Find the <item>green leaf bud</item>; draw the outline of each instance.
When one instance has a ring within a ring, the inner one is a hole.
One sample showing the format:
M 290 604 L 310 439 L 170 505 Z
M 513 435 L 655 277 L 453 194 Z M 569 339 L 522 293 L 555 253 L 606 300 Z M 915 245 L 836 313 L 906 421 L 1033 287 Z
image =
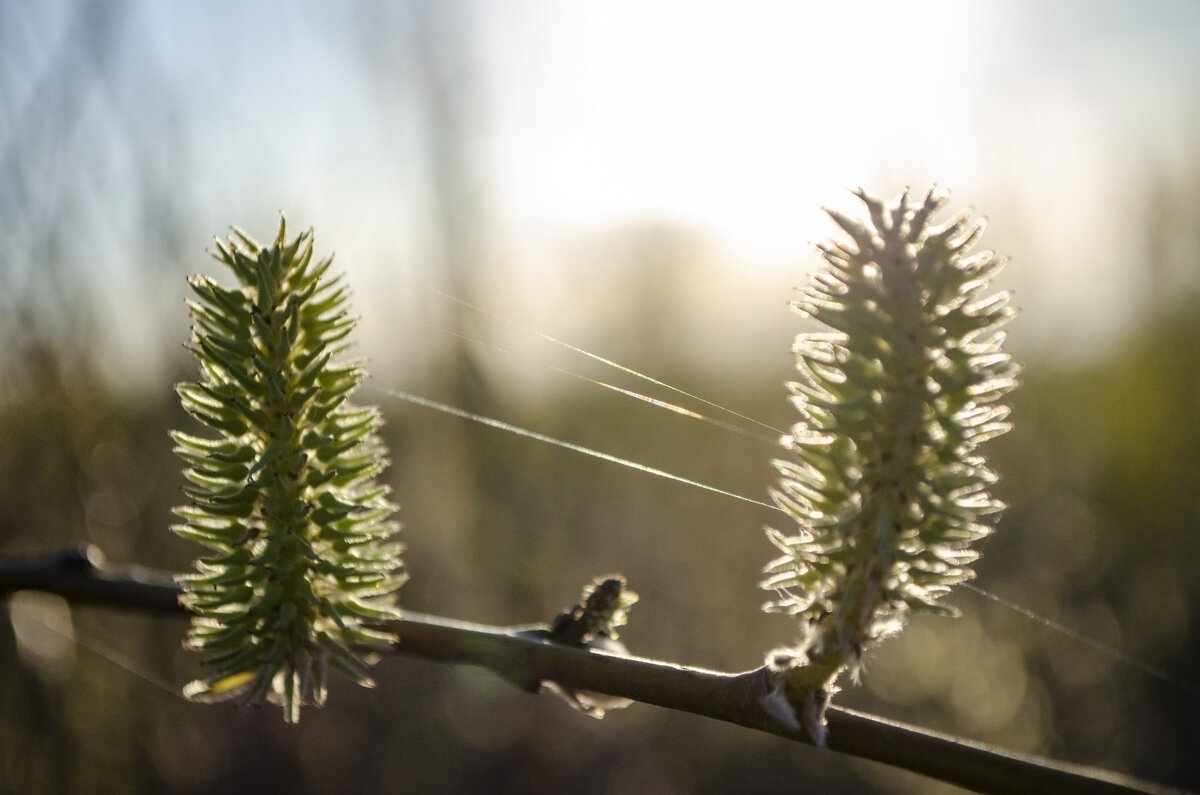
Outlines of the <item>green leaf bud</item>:
M 175 388 L 186 411 L 215 434 L 212 438 L 174 431 L 175 451 L 185 463 L 187 503 L 174 511 L 185 522 L 172 528 L 178 535 L 200 543 L 213 553 L 196 561 L 196 571 L 178 578 L 193 619 L 185 645 L 203 654 L 212 675 L 186 686 L 185 695 L 205 703 L 235 698 L 247 703 L 269 698 L 283 706 L 286 721 L 297 722 L 302 705 L 324 703 L 327 665 L 349 673 L 355 681 L 368 685 L 371 654 L 395 641 L 387 626 L 399 615 L 394 598 L 404 578 L 399 545 L 389 541 L 397 530 L 386 489 L 372 480 L 388 464 L 376 433 L 381 421 L 377 409 L 353 407 L 346 398 L 365 375 L 358 364 L 333 360 L 355 323 L 344 309 L 348 293 L 337 279 L 323 279 L 331 260 L 313 263 L 311 230 L 288 242 L 282 218 L 275 241 L 265 248 L 237 229 L 226 243 L 216 242 L 214 257 L 233 272 L 238 284 L 229 289 L 204 276 L 188 280 L 197 299 L 187 302 L 194 321 L 191 349 L 200 363 L 201 380 Z
M 767 566 L 763 587 L 777 594 L 765 608 L 799 617 L 801 641 L 768 656 L 775 686 L 765 709 L 805 728 L 815 741 L 823 741 L 822 709 L 841 671 L 857 676 L 865 648 L 900 629 L 909 611 L 954 613 L 938 602 L 951 586 L 973 577 L 970 565 L 979 555 L 969 545 L 992 531 L 1003 506 L 986 491 L 996 478 L 976 452 L 977 445 L 1008 430 L 1008 408 L 999 402 L 1015 385 L 1018 368 L 1001 348 L 1004 336 L 998 329 L 1014 315 L 1007 292 L 979 297 L 1003 261 L 990 252 L 968 255 L 984 225 L 964 213 L 937 227 L 929 222 L 946 197 L 933 190 L 915 207 L 906 192 L 889 206 L 859 191 L 871 221 L 866 225 L 834 211 L 827 212 L 850 239 L 818 246 L 827 266 L 815 274 L 793 307 L 827 329 L 799 335 L 794 346 L 801 381 L 788 385 L 801 418 L 783 442 L 791 457 L 775 462 L 781 478 L 771 496 L 798 524 L 793 534 L 769 529 L 768 538 L 783 554 Z

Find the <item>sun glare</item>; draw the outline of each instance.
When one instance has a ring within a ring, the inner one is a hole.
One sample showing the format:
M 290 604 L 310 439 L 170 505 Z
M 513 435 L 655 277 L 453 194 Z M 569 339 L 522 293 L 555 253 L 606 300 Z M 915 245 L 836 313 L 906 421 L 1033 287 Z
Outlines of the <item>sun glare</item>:
M 819 234 L 815 209 L 848 187 L 884 176 L 921 178 L 963 168 L 963 112 L 954 108 L 930 108 L 925 102 L 932 83 L 940 95 L 962 98 L 972 76 L 963 38 L 949 31 L 971 26 L 969 7 L 936 3 L 803 4 L 772 2 L 717 6 L 679 2 L 642 3 L 579 3 L 557 12 L 552 35 L 536 36 L 524 60 L 495 58 L 497 187 L 505 211 L 518 226 L 564 230 L 610 226 L 644 216 L 701 228 L 743 252 L 768 258 L 795 251 Z

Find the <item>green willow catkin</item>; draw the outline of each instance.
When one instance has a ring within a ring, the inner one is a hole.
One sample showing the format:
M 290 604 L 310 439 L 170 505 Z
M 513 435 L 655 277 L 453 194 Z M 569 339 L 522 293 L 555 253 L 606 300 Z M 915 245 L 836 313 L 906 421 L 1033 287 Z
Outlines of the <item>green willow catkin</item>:
M 952 586 L 974 576 L 969 566 L 979 555 L 970 545 L 992 531 L 1003 506 L 987 492 L 996 477 L 976 451 L 979 444 L 1008 430 L 1008 407 L 1000 399 L 1015 386 L 1018 368 L 1001 348 L 1005 336 L 998 329 L 1015 314 L 1003 292 L 980 297 L 1004 261 L 989 251 L 969 254 L 984 225 L 964 212 L 943 225 L 931 226 L 931 217 L 946 198 L 932 189 L 918 207 L 911 205 L 907 191 L 889 206 L 858 191 L 869 213 L 869 226 L 828 210 L 850 240 L 819 246 L 825 261 L 793 307 L 827 329 L 799 335 L 794 346 L 801 380 L 788 386 L 801 418 L 784 442 L 791 457 L 775 462 L 781 477 L 771 496 L 799 525 L 792 534 L 768 529 L 769 538 L 783 554 L 767 567 L 763 586 L 779 595 L 766 609 L 799 616 L 803 635 L 795 646 L 771 652 L 775 689 L 765 706 L 783 721 L 803 727 L 817 743 L 824 741 L 823 711 L 838 675 L 846 669 L 856 678 L 865 648 L 899 629 L 908 611 L 954 613 L 938 601 Z
M 311 230 L 288 242 L 282 218 L 273 244 L 265 248 L 237 229 L 226 244 L 217 241 L 214 257 L 230 269 L 239 284 L 229 289 L 202 275 L 188 280 L 198 300 L 187 302 L 194 322 L 191 350 L 200 363 L 201 381 L 176 386 L 184 409 L 216 435 L 198 436 L 175 431 L 176 451 L 185 463 L 187 504 L 174 511 L 186 521 L 172 530 L 209 548 L 211 554 L 196 561 L 196 572 L 179 576 L 183 602 L 194 616 L 185 645 L 202 653 L 212 675 L 188 685 L 185 694 L 202 702 L 237 698 L 247 703 L 269 698 L 282 705 L 287 722 L 298 722 L 302 704 L 322 705 L 326 695 L 326 671 L 330 665 L 367 686 L 372 653 L 395 641 L 385 623 L 398 616 L 394 597 L 404 578 L 387 489 L 374 480 L 388 462 L 376 433 L 381 421 L 377 409 L 352 406 L 346 399 L 365 376 L 358 362 L 340 360 L 355 322 L 346 312 L 348 290 L 339 278 L 324 279 L 332 259 L 313 263 Z

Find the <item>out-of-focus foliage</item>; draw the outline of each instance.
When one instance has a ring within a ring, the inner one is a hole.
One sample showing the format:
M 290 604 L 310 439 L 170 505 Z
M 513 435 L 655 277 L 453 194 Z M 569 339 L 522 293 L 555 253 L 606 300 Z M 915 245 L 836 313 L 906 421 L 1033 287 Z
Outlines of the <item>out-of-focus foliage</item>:
M 397 658 L 377 667 L 378 689 L 342 692 L 298 729 L 283 728 L 263 713 L 191 705 L 79 645 L 69 665 L 38 670 L 20 661 L 7 621 L 0 628 L 0 691 L 0 774 L 18 787 L 84 791 L 105 780 L 144 790 L 250 789 L 268 784 L 312 791 L 387 784 L 412 790 L 614 791 L 636 785 L 667 791 L 718 791 L 751 778 L 764 788 L 806 777 L 844 790 L 899 776 L 734 728 L 636 706 L 600 726 L 485 674 Z M 639 620 L 621 633 L 633 653 L 728 669 L 751 668 L 778 633 L 772 618 L 758 615 L 754 589 L 765 549 L 757 528 L 778 517 L 732 501 L 413 408 L 392 405 L 386 432 L 397 459 L 389 479 L 406 507 L 412 572 L 407 601 L 415 609 L 495 622 L 549 621 L 597 571 L 621 570 L 642 597 Z M 1199 659 L 1196 502 L 1200 477 L 1200 359 L 1195 312 L 1177 287 L 1125 348 L 1083 370 L 1055 371 L 1031 361 L 1015 404 L 1016 431 L 996 443 L 997 494 L 1012 506 L 978 566 L 980 585 L 1185 678 Z M 845 704 L 980 739 L 1193 785 L 1199 780 L 1189 746 L 1196 699 L 979 597 L 961 593 L 952 600 L 965 613 L 959 621 L 920 620 L 868 658 L 868 687 L 845 693 Z M 27 387 L 11 394 L 0 415 L 3 554 L 92 540 L 116 559 L 182 570 L 192 550 L 165 531 L 180 481 L 165 431 L 182 421 L 166 389 L 135 402 L 110 395 L 89 369 L 79 339 L 57 338 L 9 365 Z M 569 381 L 549 403 L 515 405 L 484 396 L 492 414 L 743 493 L 760 495 L 769 481 L 771 448 Z M 78 608 L 76 636 L 101 642 L 174 688 L 196 673 L 177 651 L 184 624 Z M 633 351 L 636 341 L 613 338 L 607 353 L 780 426 L 787 419 L 777 397 L 787 364 L 753 384 L 707 383 L 666 352 Z M 1153 240 L 1188 232 L 1175 218 L 1155 216 Z M 452 382 L 432 380 L 420 391 L 444 395 Z

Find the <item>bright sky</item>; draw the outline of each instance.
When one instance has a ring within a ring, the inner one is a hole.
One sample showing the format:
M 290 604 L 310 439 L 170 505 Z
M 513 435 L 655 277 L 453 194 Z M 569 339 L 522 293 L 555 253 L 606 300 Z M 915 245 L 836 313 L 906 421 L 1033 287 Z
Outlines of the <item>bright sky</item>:
M 1146 173 L 1190 154 L 1200 118 L 1200 5 L 1192 1 L 1032 0 L 799 2 L 751 0 L 725 4 L 664 0 L 476 0 L 473 14 L 476 55 L 455 66 L 437 97 L 452 104 L 472 96 L 465 191 L 478 206 L 485 236 L 477 255 L 505 284 L 491 308 L 560 331 L 571 324 L 548 310 L 579 294 L 579 277 L 597 294 L 620 291 L 620 271 L 577 264 L 578 247 L 624 226 L 651 221 L 682 226 L 717 248 L 725 275 L 708 275 L 708 292 L 682 284 L 697 312 L 733 325 L 782 305 L 816 259 L 807 243 L 832 233 L 819 207 L 854 208 L 844 189 L 861 185 L 882 196 L 936 182 L 952 191 L 952 208 L 976 207 L 992 221 L 985 241 L 1013 258 L 1007 282 L 1018 287 L 1024 329 L 1059 332 L 1080 343 L 1111 340 L 1136 306 L 1130 219 Z M 364 329 L 383 339 L 411 334 L 395 321 L 427 298 L 412 287 L 436 260 L 418 43 L 437 51 L 437 40 L 419 35 L 412 3 L 334 6 L 305 2 L 164 4 L 141 0 L 126 7 L 106 85 L 86 95 L 82 119 L 37 169 L 59 168 L 64 196 L 94 196 L 94 234 L 82 234 L 81 270 L 110 263 L 98 287 L 109 291 L 120 359 L 158 339 L 129 324 L 128 292 L 137 281 L 139 211 L 127 205 L 147 163 L 173 180 L 169 197 L 198 256 L 168 274 L 182 295 L 182 275 L 207 266 L 199 250 L 232 222 L 266 237 L 280 208 L 299 226 L 315 225 L 318 245 L 332 247 L 357 288 Z M 25 11 L 0 83 L 0 139 L 61 47 L 73 2 Z M 733 307 L 734 285 L 771 297 Z M 443 14 L 464 4 L 429 0 L 425 6 Z
M 985 98 L 970 96 L 989 64 L 971 56 L 972 42 L 953 33 L 956 28 L 976 29 L 985 13 L 971 4 L 754 2 L 731 4 L 615 2 L 527 4 L 528 19 L 489 20 L 488 61 L 495 94 L 496 164 L 506 212 L 526 223 L 574 228 L 663 215 L 706 228 L 742 252 L 792 256 L 811 234 L 816 207 L 842 199 L 841 190 L 877 177 L 881 169 L 919 173 L 928 162 L 970 176 L 977 152 L 968 135 Z M 943 112 L 920 106 L 937 93 L 949 100 Z
M 805 3 L 763 0 L 726 4 L 611 0 L 600 2 L 485 4 L 485 73 L 492 98 L 490 128 L 497 207 L 507 223 L 531 237 L 634 222 L 639 218 L 667 219 L 702 230 L 720 242 L 743 271 L 795 271 L 814 262 L 807 243 L 831 232 L 818 206 L 852 207 L 844 189 L 860 185 L 889 196 L 907 184 L 919 191 L 934 181 L 952 190 L 953 207 L 975 206 L 993 221 L 986 242 L 1014 256 L 1010 277 L 1033 326 L 1072 337 L 1077 344 L 1109 341 L 1137 305 L 1129 259 L 1138 255 L 1128 214 L 1146 168 L 1188 151 L 1200 120 L 1200 5 L 1189 2 L 879 2 Z

